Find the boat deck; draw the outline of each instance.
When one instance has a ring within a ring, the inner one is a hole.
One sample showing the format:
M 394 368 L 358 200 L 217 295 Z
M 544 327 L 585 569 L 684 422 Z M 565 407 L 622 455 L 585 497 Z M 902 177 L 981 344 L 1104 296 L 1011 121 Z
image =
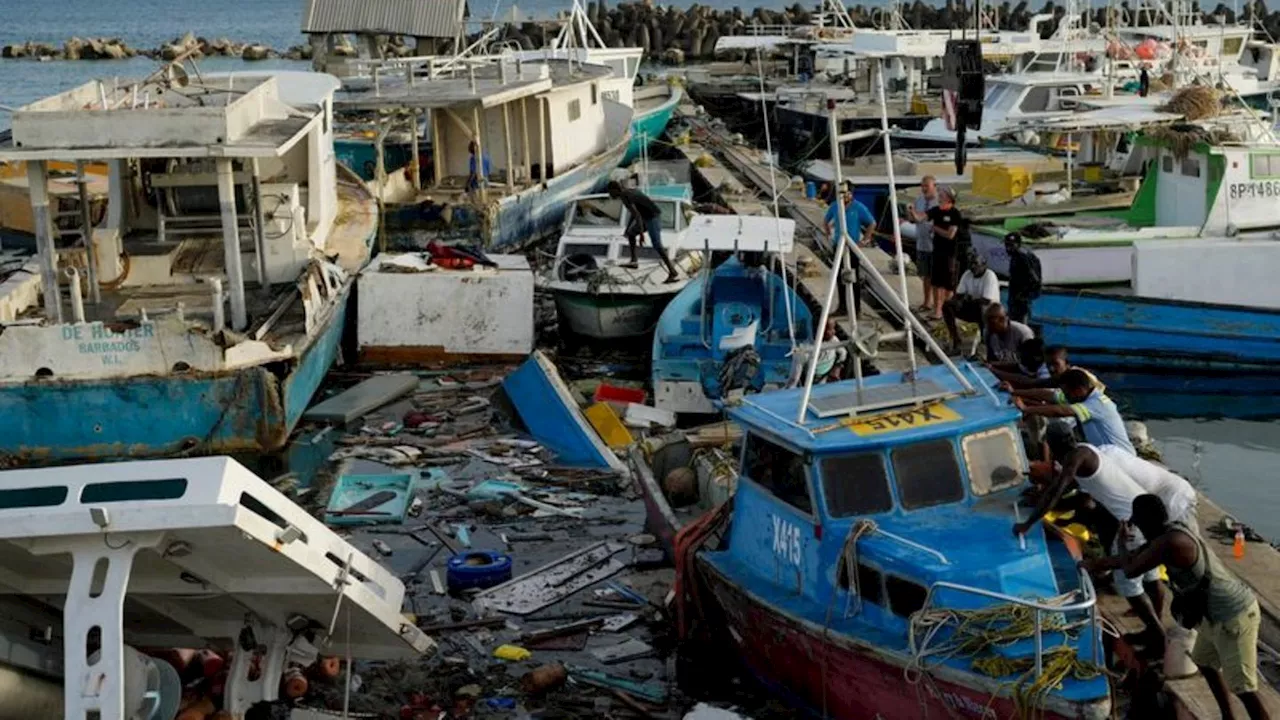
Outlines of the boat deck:
M 179 240 L 162 243 L 154 231 L 131 234 L 124 242 L 126 257 L 124 281 L 132 270 L 152 277 L 164 272 L 172 281 L 163 284 L 133 285 L 101 289 L 99 303 L 93 303 L 86 292 L 84 299 L 85 321 L 130 327 L 146 317 L 151 319 L 180 310 L 185 318 L 201 320 L 212 326 L 215 299 L 209 280 L 220 279 L 226 282 L 223 242 L 220 234 L 188 235 Z M 253 234 L 241 228 L 240 245 L 245 264 L 246 306 L 250 320 L 249 335 L 253 335 L 271 318 L 271 323 L 258 338 L 277 348 L 302 342 L 307 336 L 305 310 L 293 283 L 259 286 L 251 269 L 255 254 Z M 368 241 L 376 227 L 376 211 L 366 188 L 348 175 L 338 181 L 339 209 L 326 243 L 325 256 L 348 273 L 354 273 L 368 261 L 370 251 Z M 84 277 L 86 258 L 83 248 L 60 251 L 62 262 L 76 265 Z M 16 314 L 15 321 L 42 317 L 42 308 L 35 302 Z M 64 317 L 69 320 L 70 288 L 62 278 Z

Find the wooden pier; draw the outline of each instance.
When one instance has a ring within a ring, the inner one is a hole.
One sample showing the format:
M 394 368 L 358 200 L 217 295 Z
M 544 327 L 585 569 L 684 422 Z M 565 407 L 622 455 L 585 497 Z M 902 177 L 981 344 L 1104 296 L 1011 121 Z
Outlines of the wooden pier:
M 770 172 L 767 154 L 756 148 L 735 143 L 726 129 L 697 116 L 693 106 L 684 105 L 679 110 L 693 130 L 691 141 L 679 147 L 694 163 L 694 170 L 714 187 L 723 188 L 722 197 L 735 212 L 756 214 L 772 212 Z M 814 251 L 826 241 L 824 225 L 826 206 L 809 198 L 785 173 L 774 173 L 779 187 L 777 201 L 780 212 L 796 221 L 796 244 L 792 272 L 799 266 L 798 285 L 808 300 L 820 303 L 825 296 L 831 271 L 826 254 Z M 1261 644 L 1280 648 L 1280 552 L 1266 543 L 1249 543 L 1244 559 L 1233 558 L 1231 544 L 1224 544 L 1206 535 L 1206 544 L 1255 591 L 1262 613 Z M 883 331 L 890 340 L 882 343 L 876 363 L 882 370 L 904 370 L 909 367 L 904 334 L 896 332 L 901 324 L 894 319 L 889 298 L 879 297 L 868 286 L 859 320 Z M 1205 681 L 1198 675 L 1166 682 L 1180 719 L 1207 720 L 1220 717 L 1217 707 Z M 1106 619 L 1123 633 L 1141 631 L 1141 621 L 1132 614 L 1125 599 L 1105 591 L 1100 596 L 1100 610 Z M 1277 679 L 1264 671 L 1265 652 L 1260 652 L 1259 668 L 1262 700 L 1272 715 L 1280 718 L 1280 696 L 1273 684 Z M 864 251 L 892 288 L 900 287 L 893 257 L 877 247 Z M 1202 529 L 1220 525 L 1226 512 L 1203 494 L 1199 493 L 1199 522 Z M 921 281 L 908 270 L 907 291 L 910 307 L 917 307 L 923 300 Z M 919 364 L 935 362 L 919 345 L 915 357 Z M 842 334 L 847 337 L 851 327 L 846 316 L 836 318 Z M 1232 699 L 1237 717 L 1248 717 L 1238 700 Z M 1166 615 L 1166 626 L 1174 622 Z

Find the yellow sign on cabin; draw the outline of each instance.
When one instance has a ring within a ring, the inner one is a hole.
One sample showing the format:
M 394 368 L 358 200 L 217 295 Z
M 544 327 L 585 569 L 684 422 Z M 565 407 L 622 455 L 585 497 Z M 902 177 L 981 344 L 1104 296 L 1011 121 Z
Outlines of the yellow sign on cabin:
M 959 414 L 942 403 L 936 403 L 920 407 L 868 417 L 850 417 L 841 422 L 848 426 L 856 435 L 865 436 L 918 428 L 960 420 Z

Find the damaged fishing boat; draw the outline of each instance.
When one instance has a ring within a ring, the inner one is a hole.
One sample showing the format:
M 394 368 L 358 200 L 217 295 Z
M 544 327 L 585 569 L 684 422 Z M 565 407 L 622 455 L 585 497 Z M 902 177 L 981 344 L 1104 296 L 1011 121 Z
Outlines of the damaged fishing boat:
M 270 451 L 282 447 L 337 354 L 354 273 L 367 262 L 376 226 L 376 205 L 362 183 L 334 161 L 331 126 L 335 79 L 310 72 L 200 77 L 171 64 L 136 84 L 92 82 L 19 108 L 12 116 L 12 138 L 0 147 L 0 160 L 26 163 L 39 252 L 0 285 L 0 455 L 23 462 L 153 456 L 184 452 Z M 62 244 L 51 234 L 48 166 L 56 160 L 108 165 L 108 209 L 100 225 L 84 227 L 72 244 Z
M 701 263 L 701 253 L 683 248 L 683 239 L 694 214 L 688 184 L 647 188 L 647 192 L 661 212 L 663 247 L 682 275 L 674 282 L 666 283 L 667 269 L 651 244 L 637 246 L 635 266 L 629 263 L 629 243 L 625 236 L 628 225 L 636 221 L 618 200 L 605 195 L 592 195 L 576 199 L 569 209 L 554 261 L 538 282 L 554 296 L 559 317 L 567 329 L 580 336 L 600 339 L 634 337 L 650 332 L 666 305 L 688 282 Z

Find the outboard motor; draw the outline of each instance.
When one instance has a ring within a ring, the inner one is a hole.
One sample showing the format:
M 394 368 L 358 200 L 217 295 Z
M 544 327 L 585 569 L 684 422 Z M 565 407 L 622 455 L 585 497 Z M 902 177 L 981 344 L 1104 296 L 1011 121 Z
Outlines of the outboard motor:
M 941 76 L 943 115 L 949 130 L 954 130 L 956 134 L 955 162 L 957 174 L 963 174 L 966 161 L 966 129 L 979 129 L 982 121 L 982 105 L 985 94 L 985 78 L 983 68 L 981 41 L 974 39 L 947 39 L 943 61 L 943 71 Z

